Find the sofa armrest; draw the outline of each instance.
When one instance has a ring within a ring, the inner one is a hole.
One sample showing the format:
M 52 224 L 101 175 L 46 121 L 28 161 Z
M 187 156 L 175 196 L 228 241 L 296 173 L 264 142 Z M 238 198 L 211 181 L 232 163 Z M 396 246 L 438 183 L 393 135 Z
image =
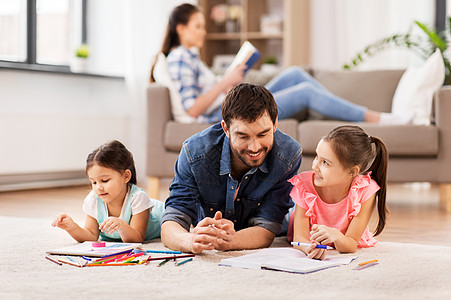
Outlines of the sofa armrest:
M 433 106 L 435 117 L 435 122 L 438 127 L 443 128 L 449 128 L 451 131 L 451 118 L 448 117 L 451 115 L 451 86 L 444 86 L 437 91 L 434 95 L 434 108 Z
M 443 86 L 434 96 L 434 103 L 435 123 L 439 130 L 439 147 L 438 158 L 440 162 L 438 165 L 439 169 L 437 170 L 438 174 L 437 178 L 445 179 L 441 181 L 451 183 L 451 178 L 449 170 L 449 166 L 451 166 L 451 94 L 451 86 Z
M 166 123 L 172 119 L 169 91 L 167 87 L 157 84 L 150 84 L 147 89 L 147 161 L 146 174 L 149 176 L 155 176 L 158 174 L 165 173 L 164 166 L 160 166 L 159 162 L 160 162 L 165 158 L 166 152 L 163 141 L 165 127 Z

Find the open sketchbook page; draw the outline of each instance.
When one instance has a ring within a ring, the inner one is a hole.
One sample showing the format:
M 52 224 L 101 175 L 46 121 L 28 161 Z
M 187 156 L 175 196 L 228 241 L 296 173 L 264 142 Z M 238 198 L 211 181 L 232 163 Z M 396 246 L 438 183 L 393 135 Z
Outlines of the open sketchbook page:
M 262 268 L 298 273 L 307 273 L 340 265 L 344 265 L 348 264 L 353 260 L 357 258 L 357 256 L 338 255 L 328 256 L 322 261 L 307 258 L 303 252 L 293 248 L 286 247 L 284 248 L 269 248 L 263 249 L 256 253 L 221 260 L 219 265 L 224 266 L 258 269 Z
M 76 255 L 80 256 L 101 257 L 106 255 L 110 255 L 137 248 L 143 244 L 139 243 L 129 243 L 109 242 L 105 242 L 105 247 L 92 247 L 93 242 L 90 241 L 66 247 L 47 251 L 48 254 L 65 255 Z

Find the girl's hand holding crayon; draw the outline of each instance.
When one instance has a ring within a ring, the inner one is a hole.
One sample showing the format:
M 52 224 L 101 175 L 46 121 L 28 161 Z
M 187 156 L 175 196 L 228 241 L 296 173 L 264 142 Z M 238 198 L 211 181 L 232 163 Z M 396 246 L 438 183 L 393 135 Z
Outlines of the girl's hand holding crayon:
M 99 229 L 103 232 L 110 234 L 114 233 L 114 232 L 119 230 L 124 224 L 128 224 L 125 221 L 119 218 L 113 217 L 108 217 L 103 223 L 99 224 Z
M 52 226 L 60 228 L 64 230 L 69 230 L 75 227 L 76 224 L 70 216 L 64 213 L 62 213 L 55 217 L 55 218 L 52 222 Z

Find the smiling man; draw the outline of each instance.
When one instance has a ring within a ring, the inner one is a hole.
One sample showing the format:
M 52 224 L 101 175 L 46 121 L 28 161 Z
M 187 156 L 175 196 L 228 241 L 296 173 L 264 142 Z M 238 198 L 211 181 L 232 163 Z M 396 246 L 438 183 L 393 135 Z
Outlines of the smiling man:
M 271 93 L 263 86 L 243 83 L 232 89 L 227 95 L 222 106 L 223 121 L 191 137 L 185 142 L 175 165 L 175 176 L 170 187 L 170 194 L 166 202 L 166 210 L 162 220 L 161 236 L 164 244 L 171 249 L 197 253 L 207 250 L 253 249 L 269 246 L 282 227 L 283 218 L 292 204 L 290 198 L 291 185 L 287 180 L 296 175 L 301 163 L 301 147 L 297 142 L 277 129 L 277 106 Z

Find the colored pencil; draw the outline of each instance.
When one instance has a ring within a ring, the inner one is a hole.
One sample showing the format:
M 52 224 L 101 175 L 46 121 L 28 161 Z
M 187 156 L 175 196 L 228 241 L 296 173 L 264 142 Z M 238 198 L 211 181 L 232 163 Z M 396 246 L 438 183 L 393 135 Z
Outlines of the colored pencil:
M 179 266 L 193 260 L 192 256 L 191 258 L 189 258 L 178 263 L 176 263 L 176 266 Z
M 110 263 L 111 262 L 116 261 L 117 258 L 111 258 L 111 259 L 99 262 L 102 264 Z
M 45 258 L 52 262 L 53 262 L 59 265 L 62 265 L 62 263 L 58 261 L 59 260 L 53 258 L 49 256 L 45 256 Z
M 130 253 L 134 250 L 132 249 L 128 249 L 130 250 L 126 250 L 116 253 L 112 254 L 108 254 L 101 257 L 101 258 L 105 258 L 118 255 L 126 253 Z
M 89 264 L 85 265 L 88 267 L 101 266 L 126 266 L 137 265 L 137 263 L 111 263 L 107 264 Z
M 193 257 L 196 255 L 194 254 L 187 254 L 183 255 L 179 255 L 160 257 L 152 257 L 154 258 L 149 257 L 147 260 L 147 262 L 155 260 L 160 260 L 171 259 L 184 258 L 189 257 Z
M 127 253 L 123 254 L 125 253 L 119 253 L 121 254 L 112 255 L 103 257 L 93 261 L 90 263 L 100 263 L 111 260 L 112 259 L 117 259 L 119 257 L 127 256 Z
M 357 265 L 361 266 L 372 263 L 377 262 L 379 261 L 376 259 L 374 259 L 372 260 L 360 263 Z
M 130 256 L 132 257 L 128 257 L 124 262 L 124 263 L 128 263 L 135 259 L 135 256 Z
M 78 267 L 82 267 L 82 265 L 69 261 L 62 259 L 58 259 L 59 262 L 74 266 Z
M 156 266 L 159 267 L 160 267 L 169 261 L 171 259 L 165 259 L 165 260 L 161 262 Z
M 180 251 L 169 251 L 163 250 L 165 251 L 161 250 L 143 250 L 146 251 L 148 253 L 157 253 L 172 254 L 182 254 L 182 252 Z

